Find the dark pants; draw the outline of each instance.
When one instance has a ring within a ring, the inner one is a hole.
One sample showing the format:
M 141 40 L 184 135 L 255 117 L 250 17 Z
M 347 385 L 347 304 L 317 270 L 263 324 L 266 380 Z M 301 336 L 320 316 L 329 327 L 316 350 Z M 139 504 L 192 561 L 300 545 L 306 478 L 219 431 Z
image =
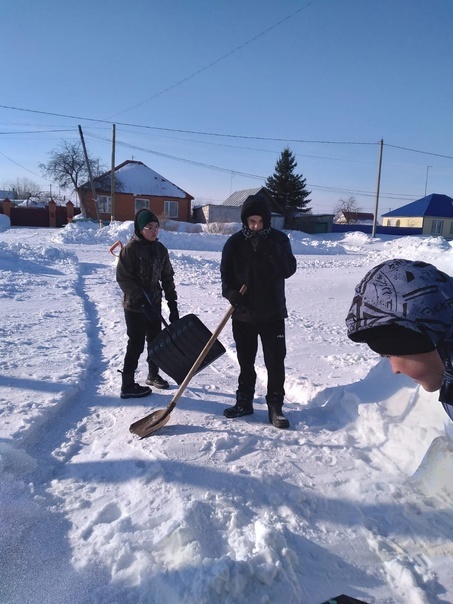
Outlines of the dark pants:
M 144 350 L 145 339 L 148 345 L 148 358 L 149 372 L 152 376 L 158 373 L 158 368 L 149 356 L 149 345 L 161 330 L 161 323 L 159 317 L 151 321 L 142 313 L 124 310 L 128 339 L 126 354 L 124 359 L 123 374 L 133 374 L 137 368 L 140 357 Z
M 276 395 L 283 399 L 285 393 L 284 389 L 285 373 L 284 360 L 286 356 L 285 323 L 283 319 L 275 321 L 262 323 L 250 323 L 233 320 L 232 325 L 233 335 L 236 345 L 237 356 L 240 367 L 240 373 L 238 381 L 238 391 L 253 395 L 256 381 L 255 362 L 258 346 L 258 336 L 260 337 L 263 351 L 264 360 L 268 376 L 267 395 Z

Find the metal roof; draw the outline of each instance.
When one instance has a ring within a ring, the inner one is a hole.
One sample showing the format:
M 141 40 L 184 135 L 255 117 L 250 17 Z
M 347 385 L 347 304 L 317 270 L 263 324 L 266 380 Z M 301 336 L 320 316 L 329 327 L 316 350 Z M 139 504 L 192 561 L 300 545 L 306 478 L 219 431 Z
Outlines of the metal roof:
M 453 199 L 446 195 L 440 194 L 430 194 L 430 195 L 410 203 L 395 210 L 382 214 L 383 217 L 422 217 L 426 216 L 435 217 L 453 217 Z
M 241 207 L 246 199 L 251 195 L 256 194 L 264 188 L 262 187 L 257 187 L 257 188 L 238 191 L 235 192 L 223 202 L 219 205 L 226 206 L 230 206 Z

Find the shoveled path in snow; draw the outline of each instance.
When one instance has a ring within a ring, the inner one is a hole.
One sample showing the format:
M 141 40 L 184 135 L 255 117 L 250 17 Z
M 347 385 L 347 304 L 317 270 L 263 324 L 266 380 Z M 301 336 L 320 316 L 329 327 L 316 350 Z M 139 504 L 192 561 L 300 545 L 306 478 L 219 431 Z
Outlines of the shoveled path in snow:
M 29 429 L 22 446 L 38 466 L 31 479 L 41 521 L 24 539 L 22 550 L 9 553 L 9 576 L 15 567 L 22 569 L 20 583 L 9 583 L 8 604 L 31 602 L 224 602 L 317 602 L 343 592 L 375 602 L 447 603 L 453 596 L 453 583 L 446 594 L 447 565 L 441 580 L 431 569 L 430 557 L 450 558 L 453 520 L 449 506 L 441 507 L 441 494 L 421 496 L 403 469 L 385 446 L 398 438 L 410 443 L 410 430 L 420 430 L 417 403 L 421 395 L 407 381 L 403 390 L 390 379 L 384 412 L 377 412 L 356 378 L 347 379 L 343 363 L 355 374 L 354 355 L 330 354 L 320 333 L 329 331 L 332 347 L 343 326 L 343 314 L 325 321 L 322 312 L 310 318 L 303 310 L 292 310 L 288 321 L 289 370 L 287 407 L 292 429 L 280 432 L 268 424 L 262 370 L 255 415 L 238 421 L 225 420 L 221 411 L 234 402 L 237 368 L 229 325 L 221 337 L 228 353 L 193 379 L 164 430 L 141 442 L 128 432 L 128 425 L 154 408 L 166 407 L 177 387 L 137 401 L 122 401 L 118 395 L 126 336 L 112 257 L 100 246 L 67 247 L 77 255 L 79 265 L 74 285 L 83 314 L 78 326 L 86 332 L 86 365 L 76 387 L 55 412 L 48 413 L 40 429 Z M 195 312 L 212 330 L 227 309 L 219 288 L 218 253 L 172 252 L 182 313 Z M 319 381 L 296 373 L 297 355 L 320 355 Z M 330 266 L 328 258 L 303 258 L 309 290 L 309 270 Z M 406 415 L 408 427 L 391 424 L 394 404 Z M 202 291 L 203 306 L 192 308 L 190 293 L 194 285 Z M 367 384 L 381 384 L 386 369 L 379 364 Z M 344 271 L 363 266 L 363 259 L 346 257 Z M 143 359 L 138 377 L 143 381 L 147 370 Z M 297 309 L 289 287 L 290 308 Z M 357 464 L 366 468 L 357 477 Z M 68 350 L 71 346 L 71 333 L 68 329 Z

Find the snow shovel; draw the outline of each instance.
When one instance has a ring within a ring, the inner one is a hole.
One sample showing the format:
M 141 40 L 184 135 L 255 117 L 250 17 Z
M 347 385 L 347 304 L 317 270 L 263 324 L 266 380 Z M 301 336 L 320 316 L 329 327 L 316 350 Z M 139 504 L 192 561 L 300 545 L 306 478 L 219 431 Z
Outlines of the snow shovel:
M 131 433 L 135 434 L 142 439 L 150 435 L 165 425 L 168 421 L 171 413 L 190 381 L 197 371 L 201 364 L 234 311 L 234 307 L 231 305 L 218 326 L 201 352 L 192 367 L 174 395 L 166 409 L 159 410 L 155 411 L 132 424 L 129 429 Z M 243 296 L 247 288 L 245 284 L 240 288 L 240 292 Z
M 118 240 L 109 248 L 109 252 L 116 257 L 119 257 L 119 253 L 115 253 L 114 250 L 118 247 L 120 248 L 120 252 L 122 250 L 124 246 L 120 240 Z
M 346 595 L 345 594 L 341 594 L 341 595 L 331 598 L 328 600 L 320 604 L 366 604 L 366 602 L 357 599 Z
M 155 306 L 146 290 L 140 286 L 143 294 L 152 312 L 165 326 L 148 346 L 148 355 L 158 367 L 173 379 L 179 385 L 183 382 L 187 374 L 210 338 L 212 334 L 196 315 L 192 314 L 185 315 L 169 325 Z M 216 340 L 200 365 L 197 372 L 202 370 L 226 352 L 220 341 Z

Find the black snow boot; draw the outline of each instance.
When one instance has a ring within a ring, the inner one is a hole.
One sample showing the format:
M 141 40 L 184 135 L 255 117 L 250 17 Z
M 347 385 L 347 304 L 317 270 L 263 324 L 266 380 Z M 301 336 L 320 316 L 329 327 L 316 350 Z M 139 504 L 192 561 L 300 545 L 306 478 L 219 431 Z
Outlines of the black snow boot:
M 169 385 L 168 381 L 164 380 L 159 374 L 149 374 L 147 378 L 145 383 L 156 388 L 161 389 L 168 389 Z
M 268 410 L 269 420 L 271 424 L 277 428 L 281 429 L 285 429 L 289 427 L 289 423 L 288 419 L 284 416 L 282 411 L 283 401 L 283 396 L 275 394 L 271 394 L 266 396 L 266 401 L 268 406 Z
M 236 391 L 236 404 L 233 406 L 225 409 L 223 413 L 225 417 L 229 418 L 233 418 L 240 417 L 248 415 L 253 414 L 253 393 L 244 392 Z
M 122 399 L 133 398 L 139 398 L 147 396 L 151 394 L 151 389 L 147 386 L 141 386 L 134 381 L 134 374 L 125 373 L 121 372 L 122 374 L 122 384 L 120 396 Z

